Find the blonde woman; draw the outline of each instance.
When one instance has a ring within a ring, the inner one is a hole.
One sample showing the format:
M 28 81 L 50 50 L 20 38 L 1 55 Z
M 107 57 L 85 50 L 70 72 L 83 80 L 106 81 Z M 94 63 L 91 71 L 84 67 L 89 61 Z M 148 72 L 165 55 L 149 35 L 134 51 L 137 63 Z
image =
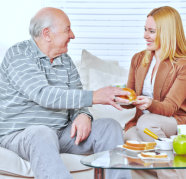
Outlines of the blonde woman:
M 128 122 L 125 127 L 125 131 L 124 140 L 154 141 L 154 140 L 143 132 L 145 128 L 148 128 L 160 137 L 169 137 L 176 134 L 178 124 L 186 124 L 186 41 L 181 18 L 178 12 L 172 7 L 165 6 L 163 7 L 153 9 L 147 16 L 145 27 L 144 37 L 146 41 L 147 49 L 134 55 L 132 59 L 127 87 L 134 89 L 138 97 L 136 101 L 131 105 L 122 107 L 129 108 L 136 107 L 136 113 L 133 119 Z M 184 170 L 159 170 L 155 172 L 143 171 L 135 171 L 136 175 L 150 177 L 149 175 L 160 178 L 184 178 L 185 174 Z
M 174 8 L 167 6 L 153 9 L 147 16 L 145 27 L 144 37 L 146 41 L 147 49 L 134 55 L 132 59 L 127 87 L 134 89 L 138 96 L 136 101 L 131 105 L 127 106 L 127 108 L 134 107 L 137 109 L 135 117 L 128 122 L 125 127 L 125 140 L 136 139 L 134 140 L 150 141 L 154 140 L 143 132 L 144 128 L 148 128 L 158 135 L 160 137 L 169 137 L 176 134 L 178 124 L 186 124 L 186 40 L 180 15 Z

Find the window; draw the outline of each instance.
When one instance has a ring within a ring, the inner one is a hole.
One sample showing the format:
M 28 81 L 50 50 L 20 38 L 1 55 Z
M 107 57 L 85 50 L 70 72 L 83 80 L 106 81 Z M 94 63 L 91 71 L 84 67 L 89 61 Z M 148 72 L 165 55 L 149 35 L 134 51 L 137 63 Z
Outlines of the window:
M 145 49 L 145 42 L 143 38 L 144 27 L 146 16 L 153 8 L 168 5 L 173 7 L 177 9 L 181 15 L 184 26 L 186 31 L 186 0 L 142 0 L 141 1 L 137 0 L 43 0 L 45 6 L 51 6 L 60 8 L 64 10 L 68 15 L 71 21 L 72 29 L 76 35 L 76 39 L 72 40 L 69 45 L 69 53 L 71 57 L 75 60 L 79 60 L 81 56 L 81 50 L 86 49 L 102 59 L 113 60 L 117 60 L 122 66 L 129 67 L 131 58 L 135 53 Z

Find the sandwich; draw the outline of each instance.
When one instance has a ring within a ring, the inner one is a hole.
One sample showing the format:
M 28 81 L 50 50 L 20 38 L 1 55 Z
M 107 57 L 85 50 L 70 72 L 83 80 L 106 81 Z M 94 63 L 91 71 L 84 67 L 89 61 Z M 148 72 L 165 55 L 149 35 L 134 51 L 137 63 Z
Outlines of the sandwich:
M 130 88 L 125 88 L 127 87 L 123 88 L 122 89 L 122 90 L 130 92 L 130 95 L 119 96 L 119 97 L 129 100 L 131 102 L 136 100 L 137 96 L 134 90 Z
M 166 153 L 156 152 L 141 152 L 141 156 L 145 158 L 151 158 L 158 159 L 167 158 L 168 157 Z
M 147 150 L 154 149 L 156 145 L 156 142 L 142 142 L 130 140 L 126 141 L 126 142 L 123 146 L 124 148 L 132 150 Z

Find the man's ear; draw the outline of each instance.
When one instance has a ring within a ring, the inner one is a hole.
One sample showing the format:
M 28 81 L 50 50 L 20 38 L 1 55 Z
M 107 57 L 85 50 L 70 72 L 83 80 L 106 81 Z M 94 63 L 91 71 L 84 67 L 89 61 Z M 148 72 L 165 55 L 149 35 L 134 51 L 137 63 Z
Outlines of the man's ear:
M 50 42 L 51 40 L 50 33 L 50 29 L 48 28 L 44 28 L 42 31 L 42 35 L 46 41 Z

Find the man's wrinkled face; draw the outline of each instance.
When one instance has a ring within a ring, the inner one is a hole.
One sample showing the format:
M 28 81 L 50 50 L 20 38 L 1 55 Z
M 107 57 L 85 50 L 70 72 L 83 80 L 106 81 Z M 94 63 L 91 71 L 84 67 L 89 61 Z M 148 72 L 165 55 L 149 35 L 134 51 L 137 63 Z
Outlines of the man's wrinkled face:
M 75 38 L 74 34 L 71 29 L 70 22 L 67 16 L 62 17 L 64 18 L 57 18 L 53 26 L 54 26 L 51 30 L 51 47 L 54 52 L 55 50 L 55 54 L 58 56 L 62 54 L 62 53 L 66 53 L 68 50 L 68 44 L 70 41 L 70 39 L 74 39 Z

